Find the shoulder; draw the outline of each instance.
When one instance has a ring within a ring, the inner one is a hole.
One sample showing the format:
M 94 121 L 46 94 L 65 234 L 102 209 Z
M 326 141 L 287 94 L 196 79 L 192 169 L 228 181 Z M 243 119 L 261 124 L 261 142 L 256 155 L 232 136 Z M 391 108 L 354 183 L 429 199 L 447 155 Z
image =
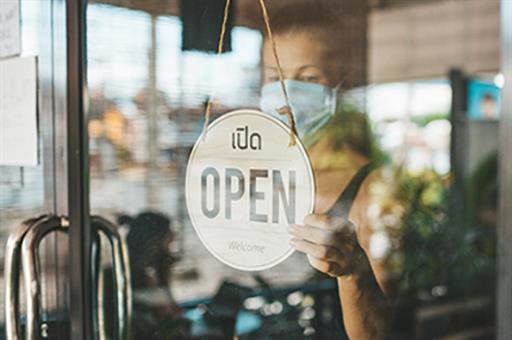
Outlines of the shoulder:
M 382 195 L 392 191 L 392 184 L 387 179 L 386 173 L 390 170 L 385 167 L 378 167 L 369 173 L 364 180 L 355 199 L 352 211 L 351 210 L 350 219 L 355 223 L 358 228 L 358 236 L 360 236 L 363 248 L 367 248 L 371 234 L 375 231 L 380 212 Z

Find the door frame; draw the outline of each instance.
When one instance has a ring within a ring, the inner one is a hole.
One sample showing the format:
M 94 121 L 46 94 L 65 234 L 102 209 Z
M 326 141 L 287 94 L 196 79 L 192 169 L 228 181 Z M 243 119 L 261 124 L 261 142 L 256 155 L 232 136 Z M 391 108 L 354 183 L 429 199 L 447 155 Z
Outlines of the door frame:
M 508 0 L 501 0 L 501 71 L 506 80 L 502 93 L 502 104 L 499 130 L 499 197 L 497 243 L 497 266 L 496 311 L 497 319 L 496 338 L 501 340 L 512 339 L 512 324 L 509 320 L 512 316 L 512 246 L 512 191 L 512 154 L 509 148 L 512 143 L 512 19 L 512 2 Z
M 68 195 L 69 225 L 69 269 L 70 291 L 70 337 L 75 340 L 86 340 L 95 339 L 93 300 L 93 280 L 91 260 L 93 230 L 90 221 L 89 186 L 89 164 L 87 122 L 87 118 L 85 110 L 87 84 L 86 23 L 87 0 L 66 0 L 67 56 L 67 117 Z

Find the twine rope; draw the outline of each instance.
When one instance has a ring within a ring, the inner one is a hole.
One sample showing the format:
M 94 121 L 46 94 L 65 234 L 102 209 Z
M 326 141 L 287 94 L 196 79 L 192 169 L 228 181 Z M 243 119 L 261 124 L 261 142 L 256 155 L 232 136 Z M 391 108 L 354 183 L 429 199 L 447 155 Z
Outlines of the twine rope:
M 289 102 L 288 92 L 287 91 L 284 80 L 283 72 L 278 55 L 276 43 L 273 36 L 268 13 L 264 0 L 259 0 L 260 5 L 268 36 L 270 40 L 274 57 L 276 62 L 281 89 L 283 93 L 285 101 L 285 106 L 275 109 L 279 114 L 287 116 L 288 122 L 291 130 L 290 137 L 289 146 L 293 146 L 296 145 L 296 133 L 297 135 L 295 120 Z M 218 41 L 217 56 L 223 53 L 223 44 L 225 35 L 231 0 L 227 0 L 224 10 L 224 14 L 221 29 L 219 43 Z M 203 138 L 205 140 L 211 115 L 213 95 L 209 95 L 205 112 L 205 118 L 203 130 Z
M 276 62 L 278 73 L 280 85 L 284 96 L 285 102 L 285 106 L 275 109 L 279 114 L 287 116 L 289 125 L 291 130 L 289 146 L 294 146 L 296 143 L 296 133 L 297 135 L 295 120 L 289 103 L 289 99 L 287 90 L 284 81 L 283 71 L 280 62 L 278 54 L 277 49 L 276 43 L 273 36 L 268 13 L 264 0 L 259 0 L 260 5 L 262 10 L 263 17 L 267 31 L 268 36 L 270 40 L 274 57 Z
M 217 55 L 221 55 L 223 51 L 224 39 L 226 31 L 227 22 L 229 14 L 229 9 L 231 0 L 226 0 L 224 11 L 222 24 L 221 29 L 220 36 L 217 49 Z M 205 119 L 203 129 L 203 139 L 207 138 L 206 137 L 208 127 L 211 115 L 212 106 L 213 94 L 209 94 L 205 112 Z

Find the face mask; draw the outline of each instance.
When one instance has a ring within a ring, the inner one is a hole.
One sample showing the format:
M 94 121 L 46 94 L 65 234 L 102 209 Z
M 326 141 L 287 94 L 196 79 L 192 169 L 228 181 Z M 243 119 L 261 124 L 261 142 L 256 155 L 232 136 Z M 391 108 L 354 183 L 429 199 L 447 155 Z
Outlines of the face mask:
M 285 85 L 288 93 L 291 109 L 294 115 L 298 134 L 302 139 L 314 133 L 325 124 L 334 113 L 336 106 L 336 90 L 326 86 L 318 84 L 292 80 L 285 80 Z M 260 109 L 264 112 L 276 117 L 287 124 L 287 119 L 286 115 L 281 115 L 275 110 L 285 106 L 284 96 L 279 82 L 275 82 L 264 85 L 261 90 Z

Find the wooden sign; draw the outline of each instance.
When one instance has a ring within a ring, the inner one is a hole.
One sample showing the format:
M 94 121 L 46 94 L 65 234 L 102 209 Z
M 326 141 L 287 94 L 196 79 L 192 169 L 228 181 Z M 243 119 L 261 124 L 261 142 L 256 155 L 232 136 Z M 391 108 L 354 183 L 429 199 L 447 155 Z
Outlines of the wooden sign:
M 186 200 L 188 212 L 194 228 L 205 247 L 220 261 L 234 268 L 247 271 L 263 270 L 274 266 L 285 260 L 294 251 L 289 242 L 291 238 L 287 231 L 288 224 L 302 223 L 303 218 L 313 210 L 315 193 L 313 172 L 306 152 L 300 141 L 294 146 L 289 146 L 289 128 L 279 120 L 261 112 L 252 110 L 239 110 L 221 116 L 209 126 L 206 137 L 200 136 L 190 155 L 186 176 Z

